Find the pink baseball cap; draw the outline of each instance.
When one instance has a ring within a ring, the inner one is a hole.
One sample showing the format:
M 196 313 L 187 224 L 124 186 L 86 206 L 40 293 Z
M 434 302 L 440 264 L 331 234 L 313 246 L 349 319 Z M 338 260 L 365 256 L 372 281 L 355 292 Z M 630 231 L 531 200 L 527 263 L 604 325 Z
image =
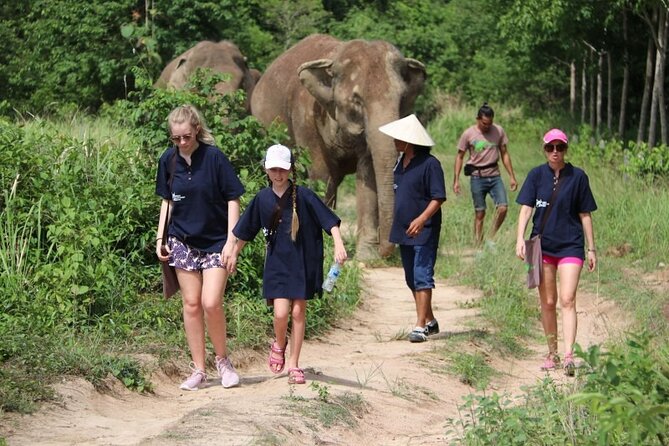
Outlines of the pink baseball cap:
M 568 138 L 562 130 L 555 128 L 550 130 L 543 136 L 543 139 L 544 143 L 548 143 L 554 140 L 558 140 L 565 143 L 566 144 L 568 144 Z

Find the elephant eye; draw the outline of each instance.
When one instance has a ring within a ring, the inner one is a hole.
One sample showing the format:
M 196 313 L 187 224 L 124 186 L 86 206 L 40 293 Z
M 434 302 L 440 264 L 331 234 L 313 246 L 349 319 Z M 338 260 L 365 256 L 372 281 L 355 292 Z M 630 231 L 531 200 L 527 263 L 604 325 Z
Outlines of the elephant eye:
M 355 115 L 358 116 L 363 114 L 364 106 L 364 101 L 360 95 L 356 93 L 355 93 L 351 96 L 350 101 L 350 113 Z
M 347 114 L 350 120 L 356 120 L 362 116 L 364 112 L 364 102 L 362 98 L 356 93 L 351 96 L 350 102 L 350 106 Z
M 360 96 L 357 92 L 352 95 L 351 101 L 354 106 L 362 108 L 364 102 L 361 96 Z

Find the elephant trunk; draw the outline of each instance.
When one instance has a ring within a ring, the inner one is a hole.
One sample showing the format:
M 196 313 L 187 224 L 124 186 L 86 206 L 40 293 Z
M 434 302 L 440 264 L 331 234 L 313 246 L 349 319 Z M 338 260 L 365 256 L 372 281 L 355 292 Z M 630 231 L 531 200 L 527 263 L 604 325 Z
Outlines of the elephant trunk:
M 393 170 L 399 154 L 396 149 L 392 138 L 382 133 L 377 129 L 381 126 L 399 118 L 399 112 L 391 113 L 386 112 L 372 121 L 368 121 L 367 144 L 372 157 L 375 175 L 377 196 L 378 216 L 379 248 L 379 254 L 384 257 L 389 256 L 394 251 L 394 244 L 389 242 L 390 231 L 393 219 L 394 205 L 394 177 Z

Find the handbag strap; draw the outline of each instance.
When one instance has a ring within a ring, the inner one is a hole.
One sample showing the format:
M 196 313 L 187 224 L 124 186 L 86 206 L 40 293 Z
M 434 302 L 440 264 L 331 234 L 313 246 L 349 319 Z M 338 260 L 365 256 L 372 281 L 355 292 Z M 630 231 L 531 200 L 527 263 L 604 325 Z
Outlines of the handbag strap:
M 175 150 L 170 162 L 170 167 L 168 171 L 169 176 L 168 179 L 168 185 L 170 196 L 172 195 L 172 185 L 175 172 L 176 168 L 176 161 L 178 149 L 176 146 Z M 169 225 L 170 219 L 170 205 L 171 199 L 168 199 L 168 203 L 167 212 L 164 225 L 163 232 L 163 244 L 167 244 L 168 232 Z
M 552 193 L 548 208 L 545 212 L 542 219 L 540 229 L 537 234 L 537 235 L 541 236 L 546 222 L 554 206 L 555 200 L 563 177 L 559 176 L 554 182 L 553 192 Z

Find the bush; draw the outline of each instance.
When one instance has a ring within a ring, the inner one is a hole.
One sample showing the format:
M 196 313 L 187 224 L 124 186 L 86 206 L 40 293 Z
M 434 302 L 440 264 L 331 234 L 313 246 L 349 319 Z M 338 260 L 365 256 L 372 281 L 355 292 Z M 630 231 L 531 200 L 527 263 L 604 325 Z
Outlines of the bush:
M 666 434 L 669 430 L 669 357 L 667 350 L 655 349 L 648 334 L 630 334 L 623 346 L 616 346 L 608 352 L 601 352 L 599 346 L 591 346 L 587 352 L 577 351 L 578 355 L 584 359 L 593 372 L 586 375 L 583 389 L 568 399 L 587 408 L 591 415 L 592 425 L 597 431 L 599 445 L 618 444 L 666 444 Z
M 267 181 L 261 162 L 267 146 L 286 139 L 286 130 L 277 126 L 267 130 L 245 112 L 243 93 L 219 96 L 212 87 L 221 78 L 201 71 L 193 79 L 193 91 L 155 90 L 137 70 L 140 88 L 127 99 L 105 109 L 100 118 L 76 117 L 62 123 L 38 119 L 18 125 L 0 119 L 0 290 L 4 298 L 0 302 L 0 410 L 32 411 L 38 401 L 52 397 L 47 385 L 56 374 L 80 374 L 98 386 L 107 376 L 115 376 L 128 387 L 142 392 L 152 389 L 139 362 L 127 356 L 108 352 L 137 349 L 174 355 L 174 345 L 185 346 L 181 320 L 180 299 L 163 300 L 160 296 L 159 268 L 153 250 L 160 201 L 155 195 L 155 172 L 158 158 L 168 143 L 166 117 L 174 107 L 190 102 L 203 112 L 222 150 L 229 156 L 247 190 L 242 199 L 243 207 Z M 229 333 L 232 345 L 264 348 L 272 326 L 272 317 L 260 295 L 265 246 L 260 236 L 243 251 L 238 274 L 229 281 L 226 299 Z M 342 286 L 341 298 L 322 299 L 310 308 L 309 335 L 323 331 L 331 321 L 357 301 L 357 269 L 349 269 L 347 287 Z M 306 152 L 297 151 L 300 175 L 305 176 L 309 161 Z
M 625 344 L 613 346 L 609 352 L 603 352 L 597 344 L 584 352 L 577 347 L 577 355 L 585 360 L 585 366 L 579 369 L 577 381 L 574 386 L 560 386 L 550 378 L 546 378 L 537 385 L 527 388 L 522 396 L 511 398 L 506 395 L 469 395 L 461 407 L 461 418 L 449 421 L 462 445 L 486 445 L 490 444 L 521 445 L 529 444 L 556 445 L 568 444 L 613 446 L 634 444 L 653 445 L 665 445 L 667 440 L 669 409 L 669 355 L 665 348 L 657 349 L 647 334 L 631 334 Z

